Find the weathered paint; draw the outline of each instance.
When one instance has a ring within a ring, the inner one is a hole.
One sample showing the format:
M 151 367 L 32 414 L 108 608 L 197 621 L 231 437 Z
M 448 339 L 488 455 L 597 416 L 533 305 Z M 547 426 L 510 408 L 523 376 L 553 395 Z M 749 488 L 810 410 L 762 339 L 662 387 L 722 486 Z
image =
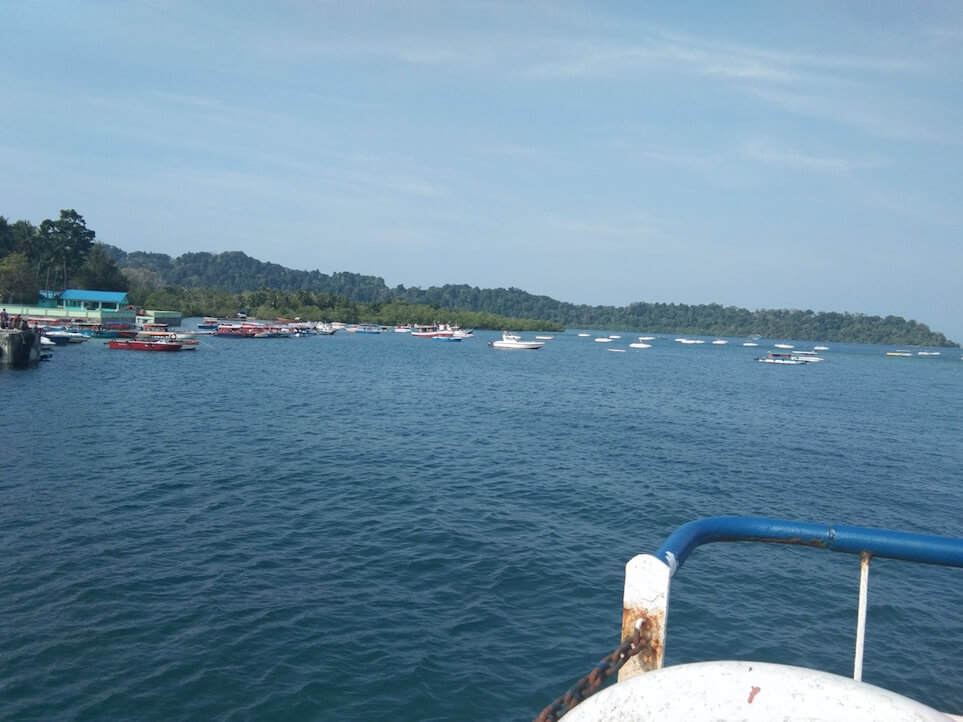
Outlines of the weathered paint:
M 666 620 L 671 574 L 671 568 L 652 555 L 641 554 L 631 559 L 626 566 L 623 601 L 622 640 L 630 638 L 636 629 L 641 628 L 645 647 L 641 652 L 629 659 L 619 672 L 619 681 L 662 667 L 666 632 Z
M 626 566 L 622 627 L 623 643 L 639 629 L 643 649 L 620 668 L 618 684 L 607 687 L 569 711 L 568 720 L 600 720 L 728 719 L 760 720 L 802 718 L 813 720 L 863 719 L 870 720 L 963 720 L 960 716 L 944 715 L 901 695 L 861 683 L 870 559 L 875 556 L 933 564 L 963 567 L 963 539 L 849 526 L 833 526 L 754 517 L 716 517 L 688 523 L 677 529 L 653 555 L 637 555 Z M 861 555 L 857 646 L 852 680 L 816 670 L 752 662 L 713 662 L 662 668 L 666 636 L 667 609 L 671 579 L 697 545 L 723 541 L 759 541 L 808 546 Z

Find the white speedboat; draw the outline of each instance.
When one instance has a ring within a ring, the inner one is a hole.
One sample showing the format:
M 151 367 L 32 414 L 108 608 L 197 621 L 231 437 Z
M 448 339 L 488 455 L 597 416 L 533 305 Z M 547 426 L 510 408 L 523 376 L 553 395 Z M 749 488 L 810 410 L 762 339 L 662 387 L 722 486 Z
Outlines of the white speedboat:
M 500 349 L 519 350 L 538 350 L 544 345 L 544 341 L 527 341 L 522 339 L 519 335 L 510 333 L 505 331 L 500 340 L 489 342 L 489 346 Z

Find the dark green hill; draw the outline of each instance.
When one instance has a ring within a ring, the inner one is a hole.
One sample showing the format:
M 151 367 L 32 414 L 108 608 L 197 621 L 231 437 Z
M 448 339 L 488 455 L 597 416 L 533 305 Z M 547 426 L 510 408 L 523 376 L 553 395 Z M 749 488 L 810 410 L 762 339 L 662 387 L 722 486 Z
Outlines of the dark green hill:
M 523 319 L 539 319 L 566 327 L 632 330 L 666 333 L 730 336 L 756 336 L 818 341 L 954 347 L 958 345 L 919 322 L 894 316 L 880 317 L 855 313 L 784 309 L 751 310 L 716 304 L 696 305 L 637 302 L 623 307 L 576 305 L 512 288 L 483 289 L 462 284 L 422 288 L 398 286 L 389 289 L 382 278 L 346 272 L 331 273 L 295 270 L 251 258 L 242 252 L 208 253 L 188 253 L 173 259 L 163 254 L 125 251 L 108 246 L 109 253 L 129 278 L 148 287 L 175 286 L 189 290 L 218 289 L 235 295 L 266 288 L 288 293 L 305 292 L 346 299 L 353 304 L 402 304 Z

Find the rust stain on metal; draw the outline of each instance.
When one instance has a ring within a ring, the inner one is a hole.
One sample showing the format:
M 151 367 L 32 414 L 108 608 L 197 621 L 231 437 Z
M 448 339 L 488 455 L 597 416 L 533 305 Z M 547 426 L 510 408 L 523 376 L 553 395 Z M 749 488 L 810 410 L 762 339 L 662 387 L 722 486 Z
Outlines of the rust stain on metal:
M 641 637 L 644 648 L 636 655 L 637 664 L 641 667 L 641 671 L 651 671 L 661 667 L 664 651 L 665 610 L 659 609 L 635 608 L 623 607 L 622 640 L 631 637 L 637 628 L 641 630 Z
M 748 698 L 748 703 L 751 704 L 756 696 L 761 690 L 761 688 L 757 686 L 753 686 L 750 691 Z

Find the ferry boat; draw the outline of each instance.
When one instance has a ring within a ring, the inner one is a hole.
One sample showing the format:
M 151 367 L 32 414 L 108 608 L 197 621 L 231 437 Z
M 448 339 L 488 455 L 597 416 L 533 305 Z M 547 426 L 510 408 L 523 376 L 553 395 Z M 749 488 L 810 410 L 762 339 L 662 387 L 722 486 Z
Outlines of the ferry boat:
M 874 557 L 963 568 L 963 539 L 847 525 L 828 525 L 771 518 L 734 516 L 708 518 L 686 523 L 673 532 L 653 554 L 638 554 L 625 567 L 621 645 L 563 695 L 546 707 L 535 720 L 541 722 L 565 717 L 566 722 L 685 720 L 875 720 L 962 721 L 963 716 L 942 713 L 916 700 L 862 681 L 870 561 Z M 739 541 L 789 544 L 859 555 L 860 567 L 853 679 L 814 669 L 786 665 L 736 660 L 699 662 L 663 667 L 670 582 L 694 550 L 703 544 Z M 602 688 L 604 682 L 617 673 L 618 683 Z

